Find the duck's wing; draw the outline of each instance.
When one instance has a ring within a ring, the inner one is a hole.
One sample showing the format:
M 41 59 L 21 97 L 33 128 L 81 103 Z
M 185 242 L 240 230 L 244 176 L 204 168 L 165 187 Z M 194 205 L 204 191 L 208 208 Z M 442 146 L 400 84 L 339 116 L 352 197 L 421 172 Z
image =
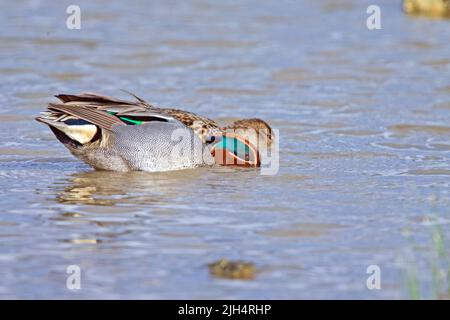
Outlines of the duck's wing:
M 78 95 L 68 94 L 59 94 L 55 96 L 62 103 L 49 103 L 48 110 L 52 118 L 58 118 L 66 114 L 89 122 L 110 131 L 113 125 L 126 125 L 141 124 L 150 121 L 162 121 L 167 122 L 174 121 L 178 121 L 195 132 L 205 141 L 209 137 L 219 132 L 219 126 L 215 121 L 183 110 L 172 108 L 158 108 L 133 94 L 129 93 L 137 100 L 133 101 L 118 99 L 93 93 L 83 93 Z
M 162 109 L 156 109 L 148 103 L 136 96 L 136 101 L 130 101 L 113 98 L 92 93 L 83 93 L 78 95 L 66 94 L 59 94 L 55 96 L 62 102 L 58 103 L 49 103 L 46 110 L 37 120 L 41 122 L 56 121 L 66 121 L 72 119 L 80 119 L 88 122 L 106 130 L 112 130 L 113 125 L 135 125 L 153 121 L 172 122 L 178 120 L 168 114 L 164 113 Z
M 107 112 L 105 112 L 93 107 L 89 107 L 89 105 L 65 104 L 58 104 L 50 103 L 47 108 L 47 113 L 37 118 L 38 121 L 45 122 L 44 120 L 63 121 L 67 119 L 72 117 L 78 119 L 84 120 L 99 127 L 108 130 L 112 130 L 113 125 L 123 125 L 124 123 L 117 117 Z
M 84 102 L 92 104 L 110 104 L 108 105 L 115 104 L 136 104 L 135 102 L 119 99 L 114 98 L 93 93 L 86 92 L 88 93 L 82 93 L 77 95 L 71 94 L 58 94 L 54 96 L 62 102 L 67 103 L 73 102 L 77 103 Z
M 200 116 L 194 113 L 174 108 L 158 108 L 136 95 L 125 90 L 122 90 L 136 99 L 136 101 L 130 101 L 113 98 L 92 93 L 85 93 L 77 95 L 62 94 L 55 96 L 65 103 L 73 103 L 86 102 L 90 104 L 95 104 L 102 105 L 101 109 L 116 112 L 120 115 L 136 115 L 136 113 L 148 113 L 157 114 L 174 118 L 181 122 L 189 128 L 194 129 L 197 127 L 202 127 L 205 129 L 210 129 L 219 128 L 218 124 L 214 121 L 206 117 Z

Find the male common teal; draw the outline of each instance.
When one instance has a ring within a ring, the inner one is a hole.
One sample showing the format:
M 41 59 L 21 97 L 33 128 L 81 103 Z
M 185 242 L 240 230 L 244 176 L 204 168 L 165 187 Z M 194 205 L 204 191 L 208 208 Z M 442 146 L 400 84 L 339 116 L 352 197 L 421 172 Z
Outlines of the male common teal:
M 258 166 L 260 162 L 259 147 L 271 145 L 273 133 L 269 125 L 261 119 L 246 119 L 237 121 L 226 127 L 221 127 L 213 120 L 183 110 L 168 108 L 159 108 L 134 95 L 136 101 L 130 101 L 108 97 L 91 93 L 84 93 L 78 95 L 58 94 L 59 103 L 49 103 L 46 110 L 36 120 L 48 125 L 58 140 L 66 146 L 72 154 L 96 169 L 118 171 L 166 171 L 214 164 L 229 165 L 243 165 Z

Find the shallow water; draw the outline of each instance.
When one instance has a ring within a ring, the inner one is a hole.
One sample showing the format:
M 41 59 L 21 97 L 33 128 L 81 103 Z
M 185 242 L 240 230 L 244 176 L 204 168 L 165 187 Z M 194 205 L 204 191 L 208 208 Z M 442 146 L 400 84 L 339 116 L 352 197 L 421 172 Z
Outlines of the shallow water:
M 19 0 L 1 5 L 0 16 L 0 196 L 0 298 L 350 298 L 408 298 L 407 273 L 414 269 L 423 297 L 433 297 L 431 266 L 436 256 L 432 238 L 437 225 L 445 237 L 449 231 L 450 122 L 450 21 L 407 17 L 401 12 L 399 1 L 378 1 L 382 9 L 382 30 L 366 30 L 366 8 L 372 1 L 226 1 L 132 1 L 111 3 L 104 1 L 77 1 L 82 11 L 82 30 L 69 30 L 65 28 L 66 8 L 64 3 Z M 96 172 L 74 158 L 56 141 L 48 129 L 32 120 L 57 93 L 91 91 L 125 98 L 120 89 L 127 89 L 161 106 L 176 106 L 225 122 L 244 117 L 260 116 L 280 131 L 280 171 L 275 175 L 263 175 L 253 169 L 207 168 L 157 174 Z M 259 271 L 254 281 L 216 279 L 209 274 L 207 264 L 223 257 L 253 262 Z M 79 264 L 82 272 L 82 290 L 66 289 L 66 267 Z M 381 268 L 381 290 L 366 289 L 366 268 L 373 263 Z

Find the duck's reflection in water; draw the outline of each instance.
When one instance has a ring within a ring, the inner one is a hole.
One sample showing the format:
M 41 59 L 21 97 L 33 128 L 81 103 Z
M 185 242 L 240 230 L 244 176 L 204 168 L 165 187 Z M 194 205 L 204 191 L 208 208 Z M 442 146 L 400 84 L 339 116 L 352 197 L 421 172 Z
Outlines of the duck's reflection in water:
M 134 172 L 126 173 L 103 171 L 93 171 L 73 174 L 67 181 L 69 186 L 65 187 L 63 191 L 58 193 L 56 198 L 58 202 L 63 204 L 113 206 L 120 204 L 146 205 L 170 203 L 181 197 L 185 196 L 195 191 L 201 177 L 201 172 L 204 171 L 200 168 L 198 169 L 174 171 L 168 172 L 151 173 L 143 172 Z

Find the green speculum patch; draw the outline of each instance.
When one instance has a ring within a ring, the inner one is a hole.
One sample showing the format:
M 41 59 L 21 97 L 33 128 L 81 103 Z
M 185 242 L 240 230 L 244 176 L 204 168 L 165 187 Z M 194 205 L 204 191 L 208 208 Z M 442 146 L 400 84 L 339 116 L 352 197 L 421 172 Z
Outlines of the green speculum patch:
M 124 122 L 128 124 L 135 125 L 140 125 L 144 123 L 144 121 L 131 119 L 131 118 L 121 116 L 117 116 L 118 118 Z M 109 114 L 114 115 L 116 116 L 117 113 L 108 111 Z

